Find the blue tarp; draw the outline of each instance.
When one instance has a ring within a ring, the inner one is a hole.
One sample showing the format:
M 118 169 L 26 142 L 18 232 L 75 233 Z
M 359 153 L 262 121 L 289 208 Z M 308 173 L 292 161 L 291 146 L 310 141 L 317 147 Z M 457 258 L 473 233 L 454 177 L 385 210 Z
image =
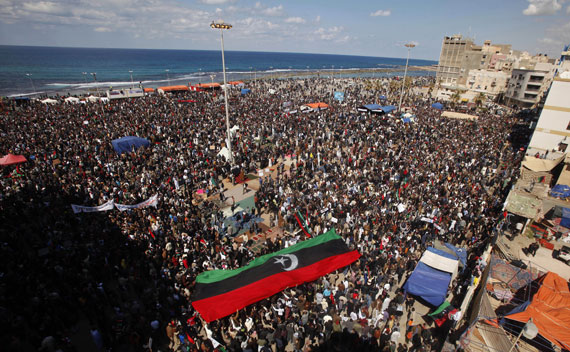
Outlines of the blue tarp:
M 397 107 L 392 105 L 387 105 L 389 106 L 382 106 L 381 108 L 385 113 L 389 113 L 390 112 L 397 109 Z
M 334 94 L 334 99 L 341 102 L 344 101 L 344 96 L 345 96 L 344 92 L 339 91 L 335 91 Z
M 436 254 L 450 259 L 457 260 L 457 257 L 453 254 L 447 252 L 443 250 L 438 249 L 433 247 L 428 247 L 426 250 Z
M 387 97 L 383 95 L 378 98 L 381 100 L 387 100 Z
M 466 266 L 467 256 L 467 252 L 464 248 L 460 248 L 456 247 L 449 243 L 444 243 L 445 246 L 451 250 L 456 254 L 457 258 L 463 266 L 464 267 Z
M 443 303 L 446 297 L 448 288 L 451 280 L 451 274 L 430 267 L 422 262 L 419 262 L 415 269 L 407 280 L 403 287 L 406 292 L 422 298 L 422 299 L 436 307 Z M 448 256 L 450 254 L 443 252 Z
M 377 104 L 368 104 L 363 106 L 365 107 L 365 108 L 369 110 L 378 110 L 382 109 L 382 106 L 381 106 Z
M 443 104 L 439 103 L 435 103 L 431 105 L 433 106 L 431 107 L 438 109 L 438 110 L 442 110 L 443 108 Z
M 562 226 L 568 228 L 570 228 L 570 209 L 568 208 L 563 207 L 562 210 L 562 218 L 560 224 Z
M 251 90 L 249 89 L 241 89 L 241 95 L 245 95 L 251 92 Z
M 565 198 L 570 197 L 570 187 L 566 185 L 556 185 L 552 188 L 551 192 L 551 196 L 558 198 Z
M 127 136 L 118 139 L 112 140 L 112 145 L 114 149 L 118 154 L 122 154 L 124 152 L 128 152 L 132 151 L 133 146 L 135 150 L 143 146 L 148 147 L 151 143 L 146 139 L 142 138 L 133 136 Z
M 409 118 L 404 118 L 401 120 L 405 123 L 410 123 L 411 121 L 411 119 Z

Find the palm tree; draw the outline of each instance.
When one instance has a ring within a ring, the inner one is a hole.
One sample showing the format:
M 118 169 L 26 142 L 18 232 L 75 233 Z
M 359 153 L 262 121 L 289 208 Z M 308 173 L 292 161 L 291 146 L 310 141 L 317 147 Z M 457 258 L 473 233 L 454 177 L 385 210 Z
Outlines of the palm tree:
M 483 103 L 486 99 L 486 95 L 482 92 L 480 92 L 474 99 L 474 103 L 475 103 L 477 108 L 480 108 Z
M 453 108 L 455 108 L 457 104 L 461 99 L 461 96 L 462 92 L 458 90 L 456 90 L 450 98 L 452 103 Z

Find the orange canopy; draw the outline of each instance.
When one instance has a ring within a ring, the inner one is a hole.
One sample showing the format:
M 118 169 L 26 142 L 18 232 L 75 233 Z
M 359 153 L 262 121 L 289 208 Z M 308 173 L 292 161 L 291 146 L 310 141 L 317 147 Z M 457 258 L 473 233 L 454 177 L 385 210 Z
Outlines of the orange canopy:
M 244 82 L 242 81 L 232 81 L 228 82 L 228 84 L 233 85 L 237 85 L 244 84 Z
M 525 323 L 531 318 L 538 329 L 539 334 L 552 343 L 564 349 L 570 349 L 570 294 L 568 282 L 557 274 L 552 272 L 549 272 L 540 279 L 541 285 L 538 291 L 533 297 L 531 302 L 525 311 L 506 316 L 506 318 Z
M 197 84 L 196 87 L 203 88 L 215 88 L 220 87 L 220 84 L 218 83 L 203 83 L 201 84 Z
M 329 105 L 323 102 L 320 102 L 316 103 L 312 103 L 304 104 L 314 109 L 321 108 L 328 108 L 329 106 Z
M 182 85 L 177 85 L 175 86 L 170 86 L 160 87 L 156 88 L 159 89 L 165 92 L 176 91 L 185 91 L 189 90 L 188 86 Z
M 152 88 L 144 88 L 144 92 L 147 93 L 154 92 L 154 89 Z

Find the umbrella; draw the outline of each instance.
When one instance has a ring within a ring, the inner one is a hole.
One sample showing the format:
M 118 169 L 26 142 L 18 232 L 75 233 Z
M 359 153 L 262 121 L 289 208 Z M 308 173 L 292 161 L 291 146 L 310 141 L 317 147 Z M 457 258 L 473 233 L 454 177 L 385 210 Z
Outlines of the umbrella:
M 22 155 L 18 155 L 8 154 L 0 159 L 0 165 L 5 166 L 12 165 L 16 164 L 17 165 L 21 163 L 27 162 L 27 159 Z M 19 174 L 19 166 L 17 166 L 17 171 Z

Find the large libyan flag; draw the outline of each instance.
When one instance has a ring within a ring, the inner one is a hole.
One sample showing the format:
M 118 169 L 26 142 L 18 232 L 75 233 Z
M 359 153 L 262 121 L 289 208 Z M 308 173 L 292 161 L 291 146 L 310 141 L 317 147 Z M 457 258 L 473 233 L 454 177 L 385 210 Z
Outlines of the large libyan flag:
M 351 251 L 337 233 L 332 229 L 326 233 L 317 237 L 301 242 L 277 252 L 265 255 L 255 259 L 246 266 L 235 270 L 216 270 L 204 272 L 197 276 L 192 306 L 201 314 L 205 321 L 209 322 L 234 313 L 238 310 L 290 287 L 314 280 L 335 270 L 344 267 L 357 260 L 361 256 L 357 250 Z

